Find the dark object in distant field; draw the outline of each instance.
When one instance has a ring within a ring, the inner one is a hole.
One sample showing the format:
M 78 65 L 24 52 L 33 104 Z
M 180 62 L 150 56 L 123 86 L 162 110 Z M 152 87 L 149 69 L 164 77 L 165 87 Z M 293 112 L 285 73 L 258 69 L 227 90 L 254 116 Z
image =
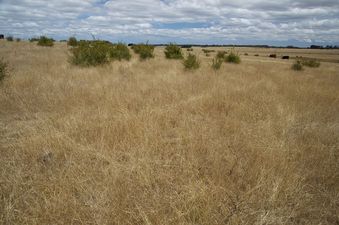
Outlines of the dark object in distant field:
M 291 57 L 287 56 L 282 56 L 282 59 L 289 59 Z
M 246 53 L 243 55 L 247 56 L 250 54 Z
M 276 54 L 270 54 L 269 57 L 274 58 L 278 57 L 277 56 Z
M 253 55 L 257 57 L 260 55 L 258 54 Z
M 0 34 L 0 39 L 4 39 L 4 35 L 2 34 Z

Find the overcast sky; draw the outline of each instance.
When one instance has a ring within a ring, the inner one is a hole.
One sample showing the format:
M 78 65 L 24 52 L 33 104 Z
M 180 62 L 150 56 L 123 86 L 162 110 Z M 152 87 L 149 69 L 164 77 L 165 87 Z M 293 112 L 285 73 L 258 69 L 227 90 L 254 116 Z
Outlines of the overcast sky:
M 220 44 L 260 44 L 308 46 L 313 43 L 322 45 L 333 44 L 339 45 L 339 0 L 228 0 L 94 0 L 0 0 L 0 33 L 25 38 L 41 35 L 47 35 L 59 39 L 65 39 L 72 35 L 78 38 L 90 39 L 92 33 L 98 38 L 113 41 L 134 42 L 143 42 L 148 40 L 152 43 L 163 43 L 174 42 L 179 43 Z

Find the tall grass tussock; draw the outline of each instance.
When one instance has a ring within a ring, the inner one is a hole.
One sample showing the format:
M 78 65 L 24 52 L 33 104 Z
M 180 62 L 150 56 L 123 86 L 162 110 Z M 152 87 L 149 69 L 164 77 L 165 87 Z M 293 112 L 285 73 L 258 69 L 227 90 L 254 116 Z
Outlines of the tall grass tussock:
M 215 69 L 215 71 L 220 69 L 222 64 L 224 61 L 223 59 L 216 56 L 217 57 L 213 58 L 212 63 L 212 67 L 214 71 Z
M 185 68 L 185 69 L 190 70 L 195 70 L 199 68 L 200 66 L 200 62 L 197 57 L 196 55 L 189 53 L 187 57 L 183 62 L 183 64 Z
M 8 74 L 8 67 L 6 62 L 1 58 L 0 59 L 0 84 L 2 83 L 7 76 Z

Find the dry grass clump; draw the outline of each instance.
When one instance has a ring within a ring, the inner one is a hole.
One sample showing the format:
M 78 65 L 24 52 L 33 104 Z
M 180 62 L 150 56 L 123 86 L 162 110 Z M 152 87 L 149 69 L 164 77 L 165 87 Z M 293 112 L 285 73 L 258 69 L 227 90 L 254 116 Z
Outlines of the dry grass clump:
M 220 68 L 218 76 L 210 76 L 214 72 L 208 64 L 209 59 L 202 58 L 201 68 L 194 73 L 184 73 L 181 62 L 166 60 L 160 47 L 155 49 L 157 60 L 141 62 L 135 57 L 128 61 L 112 61 L 101 67 L 74 67 L 67 62 L 67 43 L 55 43 L 55 48 L 41 48 L 29 42 L 14 43 L 4 41 L 1 45 L 0 57 L 4 57 L 13 68 L 11 75 L 0 89 L 0 224 L 151 224 L 156 225 L 179 224 L 183 225 L 258 224 L 274 225 L 293 224 L 313 224 L 332 225 L 338 223 L 338 187 L 339 167 L 338 163 L 339 123 L 339 65 L 334 63 L 326 63 L 318 70 L 308 70 L 298 76 L 289 69 L 291 64 L 283 62 L 264 62 L 244 59 L 241 67 L 231 64 L 225 64 Z
M 5 78 L 6 76 L 7 78 L 8 73 L 7 64 L 1 57 L 0 60 L 0 84 L 2 83 Z
M 217 57 L 213 58 L 212 63 L 212 69 L 215 70 L 215 71 L 220 69 L 223 62 L 223 59 L 216 56 Z
M 296 62 L 292 64 L 292 70 L 298 71 L 302 71 L 303 69 L 303 65 L 301 61 L 297 60 Z
M 302 65 L 305 66 L 313 68 L 316 68 L 320 66 L 320 62 L 314 59 L 303 59 L 301 62 Z
M 187 57 L 186 58 L 185 60 L 184 58 L 183 64 L 185 68 L 185 69 L 190 70 L 195 70 L 199 68 L 200 66 L 200 62 L 197 57 L 196 55 L 189 53 Z

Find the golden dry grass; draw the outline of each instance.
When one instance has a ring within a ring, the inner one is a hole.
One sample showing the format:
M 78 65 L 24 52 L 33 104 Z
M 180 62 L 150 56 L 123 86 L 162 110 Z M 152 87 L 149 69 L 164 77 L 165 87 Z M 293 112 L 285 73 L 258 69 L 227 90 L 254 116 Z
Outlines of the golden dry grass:
M 339 190 L 339 166 L 338 162 L 339 124 L 339 64 L 324 63 L 318 68 L 297 72 L 290 70 L 292 61 L 262 62 L 244 58 L 240 65 L 224 64 L 216 74 L 210 67 L 210 59 L 202 58 L 202 67 L 194 72 L 186 72 L 180 62 L 165 59 L 161 48 L 156 48 L 156 58 L 141 63 L 135 55 L 130 62 L 114 62 L 106 66 L 93 68 L 78 68 L 67 63 L 67 45 L 58 43 L 52 48 L 39 47 L 27 42 L 14 43 L 0 42 L 0 56 L 9 61 L 11 76 L 0 86 L 0 224 L 160 224 L 202 224 L 206 225 L 239 224 L 338 224 Z

